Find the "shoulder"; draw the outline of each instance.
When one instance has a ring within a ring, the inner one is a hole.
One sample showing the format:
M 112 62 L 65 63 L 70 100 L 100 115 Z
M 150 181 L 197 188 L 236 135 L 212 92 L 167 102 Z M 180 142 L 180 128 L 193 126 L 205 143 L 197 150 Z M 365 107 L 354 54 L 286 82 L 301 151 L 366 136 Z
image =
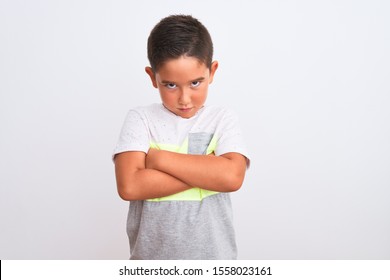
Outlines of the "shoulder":
M 153 112 L 160 111 L 161 111 L 161 104 L 154 103 L 154 104 L 147 105 L 145 106 L 141 106 L 130 108 L 128 111 L 128 113 L 135 113 L 141 115 L 149 114 Z
M 128 110 L 126 119 L 139 119 L 146 120 L 150 118 L 151 116 L 161 114 L 162 108 L 161 104 L 150 104 L 152 105 L 133 107 Z
M 212 105 L 208 105 L 204 107 L 204 113 L 209 114 L 228 114 L 233 112 L 230 108 L 223 106 Z
M 237 113 L 233 110 L 227 107 L 222 106 L 210 105 L 209 106 L 205 106 L 203 114 L 206 118 L 216 117 L 220 119 L 221 120 L 227 120 L 238 119 L 238 117 Z

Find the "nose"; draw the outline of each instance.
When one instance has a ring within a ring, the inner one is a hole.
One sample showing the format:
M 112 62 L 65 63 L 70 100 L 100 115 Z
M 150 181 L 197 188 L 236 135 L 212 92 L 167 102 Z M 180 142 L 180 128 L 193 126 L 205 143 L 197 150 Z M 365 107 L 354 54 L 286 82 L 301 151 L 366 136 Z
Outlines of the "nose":
M 190 104 L 191 100 L 191 98 L 190 94 L 189 89 L 182 89 L 180 93 L 179 99 L 178 101 L 180 105 L 185 105 Z

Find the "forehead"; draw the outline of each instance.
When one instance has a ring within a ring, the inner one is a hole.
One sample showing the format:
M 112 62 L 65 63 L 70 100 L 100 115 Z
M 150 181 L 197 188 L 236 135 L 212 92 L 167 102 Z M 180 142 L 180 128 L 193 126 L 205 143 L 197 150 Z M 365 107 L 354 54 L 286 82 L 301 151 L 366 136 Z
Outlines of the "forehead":
M 173 81 L 184 81 L 184 82 L 188 81 L 202 77 L 206 77 L 208 73 L 208 67 L 204 63 L 193 57 L 183 56 L 176 59 L 172 59 L 168 60 L 161 65 L 156 73 L 156 77 L 164 80 Z

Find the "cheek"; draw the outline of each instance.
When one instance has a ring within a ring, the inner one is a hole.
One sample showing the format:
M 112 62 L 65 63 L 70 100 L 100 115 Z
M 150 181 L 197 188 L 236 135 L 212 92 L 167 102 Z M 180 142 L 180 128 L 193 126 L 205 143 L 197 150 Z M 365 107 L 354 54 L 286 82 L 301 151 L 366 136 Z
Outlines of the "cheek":
M 207 89 L 205 89 L 200 92 L 193 95 L 193 101 L 196 102 L 200 103 L 204 103 L 207 97 Z
M 166 92 L 164 91 L 160 91 L 160 95 L 163 102 L 166 103 L 170 103 L 174 102 L 174 95 Z

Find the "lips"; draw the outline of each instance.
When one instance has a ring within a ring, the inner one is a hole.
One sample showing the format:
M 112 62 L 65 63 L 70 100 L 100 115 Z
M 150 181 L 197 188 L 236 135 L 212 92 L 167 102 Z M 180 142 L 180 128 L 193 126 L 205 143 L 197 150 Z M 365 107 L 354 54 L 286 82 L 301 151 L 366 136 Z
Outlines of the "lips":
M 177 109 L 183 112 L 188 112 L 192 110 L 192 108 L 179 108 Z

